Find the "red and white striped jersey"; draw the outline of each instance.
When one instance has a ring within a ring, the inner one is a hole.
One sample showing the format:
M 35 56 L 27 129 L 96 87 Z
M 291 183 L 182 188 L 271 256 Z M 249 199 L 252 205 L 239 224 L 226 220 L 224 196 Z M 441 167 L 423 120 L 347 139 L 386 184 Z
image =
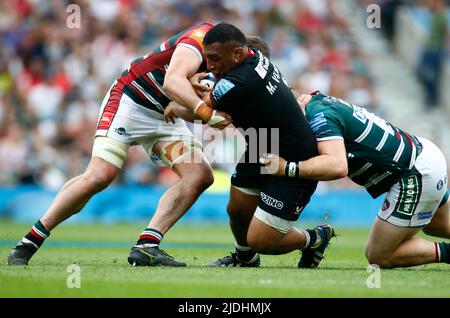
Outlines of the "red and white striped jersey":
M 122 95 L 125 94 L 131 98 L 135 103 L 163 114 L 165 108 L 171 100 L 170 96 L 164 91 L 163 87 L 165 75 L 172 56 L 177 46 L 184 46 L 190 48 L 197 54 L 199 59 L 204 63 L 205 59 L 203 55 L 203 39 L 205 35 L 213 26 L 211 23 L 202 23 L 202 24 L 186 29 L 162 43 L 158 48 L 147 54 L 134 60 L 130 65 L 128 69 L 124 71 L 116 81 L 111 90 L 109 101 L 105 108 L 106 112 L 110 111 L 115 114 L 114 109 L 107 109 L 117 107 Z

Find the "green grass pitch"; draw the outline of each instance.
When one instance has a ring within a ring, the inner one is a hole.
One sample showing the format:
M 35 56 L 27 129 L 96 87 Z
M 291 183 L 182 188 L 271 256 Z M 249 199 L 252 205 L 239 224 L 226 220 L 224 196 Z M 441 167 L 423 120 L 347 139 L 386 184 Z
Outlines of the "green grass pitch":
M 368 288 L 366 283 L 369 274 L 363 252 L 369 229 L 354 229 L 336 228 L 339 234 L 326 254 L 326 258 L 318 269 L 300 270 L 296 267 L 300 254 L 296 252 L 281 256 L 262 256 L 262 268 L 206 268 L 205 264 L 229 253 L 233 248 L 233 240 L 227 225 L 196 226 L 176 225 L 165 237 L 162 248 L 178 259 L 187 262 L 188 268 L 136 268 L 129 266 L 126 260 L 129 249 L 145 224 L 101 225 L 64 225 L 55 230 L 40 251 L 35 256 L 28 267 L 7 267 L 6 262 L 7 256 L 13 244 L 29 229 L 30 225 L 18 225 L 0 220 L 0 297 L 180 297 L 185 298 L 204 297 L 208 298 L 223 297 L 227 298 L 254 297 L 294 298 L 313 297 L 450 297 L 450 266 L 446 264 L 432 264 L 406 269 L 381 270 L 380 288 Z M 81 270 L 81 288 L 68 288 L 66 282 L 69 275 L 66 268 L 71 264 L 78 264 Z

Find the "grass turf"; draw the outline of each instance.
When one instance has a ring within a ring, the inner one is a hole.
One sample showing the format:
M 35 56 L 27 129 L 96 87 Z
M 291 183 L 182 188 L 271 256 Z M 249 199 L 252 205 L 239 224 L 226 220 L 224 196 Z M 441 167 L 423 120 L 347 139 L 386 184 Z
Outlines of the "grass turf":
M 35 256 L 28 267 L 10 267 L 6 265 L 7 256 L 12 246 L 31 227 L 0 221 L 0 297 L 181 297 L 185 298 L 200 297 L 224 297 L 228 298 L 253 297 L 295 298 L 306 297 L 450 297 L 450 266 L 446 264 L 432 264 L 406 269 L 381 270 L 381 288 L 369 289 L 366 284 L 369 274 L 363 252 L 369 229 L 350 229 L 336 228 L 339 234 L 326 254 L 326 258 L 318 269 L 300 270 L 296 268 L 299 257 L 298 251 L 280 256 L 262 256 L 262 268 L 206 268 L 205 264 L 225 255 L 233 250 L 232 237 L 226 225 L 196 226 L 176 225 L 165 237 L 162 247 L 177 259 L 186 261 L 188 268 L 132 268 L 126 261 L 129 251 L 143 225 L 64 225 L 56 229 L 44 246 Z M 67 288 L 66 281 L 69 275 L 66 267 L 71 264 L 79 264 L 81 271 L 81 288 Z

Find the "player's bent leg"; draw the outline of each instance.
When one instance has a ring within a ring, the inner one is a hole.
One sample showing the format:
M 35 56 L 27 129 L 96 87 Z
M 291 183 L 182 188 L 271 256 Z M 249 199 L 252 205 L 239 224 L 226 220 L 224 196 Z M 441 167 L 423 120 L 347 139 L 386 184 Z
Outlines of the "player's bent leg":
M 379 212 L 370 234 L 365 253 L 369 263 L 377 264 L 384 268 L 415 266 L 435 262 L 450 262 L 450 244 L 432 242 L 414 235 L 422 229 L 429 233 L 446 235 L 448 224 L 448 208 L 446 204 L 448 199 L 447 192 L 447 167 L 445 158 L 439 149 L 432 143 L 426 139 L 420 138 L 423 148 L 414 165 L 415 173 L 402 178 L 391 187 L 385 198 L 385 202 Z
M 207 265 L 211 267 L 226 267 L 230 266 L 247 267 L 258 267 L 260 264 L 260 257 L 252 248 L 248 246 L 247 239 L 247 235 L 248 229 L 259 200 L 259 191 L 255 189 L 239 188 L 232 185 L 230 189 L 230 198 L 226 209 L 230 219 L 230 225 L 235 241 L 235 250 L 236 251 Z
M 163 234 L 169 230 L 176 222 L 192 205 L 196 201 L 200 194 L 206 190 L 214 181 L 211 167 L 207 160 L 204 156 L 202 150 L 198 148 L 183 147 L 183 150 L 176 155 L 169 158 L 172 163 L 172 168 L 180 178 L 177 182 L 168 189 L 160 199 L 156 212 L 149 224 L 149 227 L 155 228 Z M 174 143 L 159 142 L 154 146 L 157 151 L 168 145 L 182 145 L 183 141 L 178 141 Z
M 231 185 L 230 192 L 230 198 L 227 207 L 227 212 L 229 216 L 230 220 L 230 227 L 237 243 L 242 246 L 247 246 L 247 232 L 254 213 L 256 209 L 259 199 L 259 190 L 254 193 L 248 192 L 247 189 L 239 188 Z
M 436 252 L 434 243 L 415 236 L 415 234 L 421 230 L 421 228 L 409 228 L 397 226 L 389 223 L 377 217 L 371 230 L 365 251 L 366 258 L 370 264 L 376 264 L 383 268 L 405 267 L 431 263 L 436 261 Z
M 111 151 L 113 153 L 121 152 L 126 158 L 127 145 L 111 141 L 116 146 L 110 146 L 111 150 L 108 155 L 104 155 L 109 152 L 104 150 L 101 158 L 96 155 L 92 157 L 87 169 L 84 173 L 68 181 L 60 190 L 49 208 L 42 217 L 15 247 L 10 254 L 7 261 L 11 265 L 27 265 L 29 261 L 34 254 L 40 247 L 53 229 L 59 224 L 73 215 L 77 213 L 83 208 L 93 195 L 99 192 L 108 186 L 120 172 L 121 164 L 117 158 L 110 160 L 116 155 L 111 155 Z M 98 147 L 98 142 L 96 139 L 93 155 Z M 100 137 L 106 140 L 110 138 Z
M 331 239 L 336 236 L 334 229 L 331 225 L 325 224 L 317 226 L 313 229 L 302 230 L 306 234 L 308 239 L 307 244 L 302 250 L 302 255 L 299 261 L 298 266 L 300 268 L 317 268 L 324 257 L 325 250 L 329 247 Z
M 50 207 L 44 215 L 41 221 L 45 228 L 50 231 L 63 221 L 73 215 L 77 213 L 83 208 L 93 195 L 108 187 L 118 174 L 120 169 L 98 157 L 93 157 L 84 173 L 68 181 L 61 189 Z
M 163 250 L 159 249 L 159 243 L 167 231 L 181 218 L 197 199 L 201 193 L 209 187 L 214 181 L 211 168 L 200 148 L 191 148 L 182 141 L 168 142 L 158 141 L 153 149 L 163 160 L 167 162 L 178 175 L 180 179 L 166 191 L 160 199 L 157 209 L 146 229 L 141 235 L 136 246 L 133 247 L 128 258 L 128 262 L 134 266 L 186 266 L 186 264 L 175 260 Z
M 83 208 L 92 196 L 106 188 L 116 177 L 119 173 L 125 160 L 129 145 L 117 141 L 106 137 L 97 137 L 94 143 L 92 157 L 85 172 L 67 182 L 58 193 L 52 204 L 41 220 L 45 228 L 50 231 L 60 223 Z
M 299 268 L 313 268 L 317 267 L 323 258 L 325 250 L 328 246 L 331 238 L 335 236 L 334 229 L 329 225 L 322 225 L 310 230 L 299 229 L 294 227 L 295 221 L 289 221 L 270 214 L 258 207 L 250 226 L 248 233 L 248 242 L 255 250 L 262 254 L 269 254 L 274 255 L 285 254 L 295 250 L 302 250 L 302 257 L 298 265 Z
M 447 200 L 447 202 L 438 208 L 430 222 L 422 231 L 428 235 L 444 238 L 450 238 L 450 201 Z
M 247 238 L 248 243 L 257 253 L 275 255 L 284 254 L 293 251 L 293 250 L 302 248 L 306 243 L 306 236 L 301 231 L 294 231 L 291 235 L 287 235 L 290 230 L 285 227 L 278 226 L 273 224 L 267 224 L 268 222 L 263 221 L 255 215 L 252 220 L 248 231 Z M 257 212 L 261 209 L 257 208 Z

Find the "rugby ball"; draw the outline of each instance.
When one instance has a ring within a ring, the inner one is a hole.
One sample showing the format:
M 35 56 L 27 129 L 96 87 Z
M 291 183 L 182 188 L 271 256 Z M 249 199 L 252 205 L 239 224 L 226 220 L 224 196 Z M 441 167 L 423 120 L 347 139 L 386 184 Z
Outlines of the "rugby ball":
M 199 84 L 206 86 L 212 89 L 215 84 L 216 80 L 213 74 L 212 73 L 208 73 L 208 76 L 201 79 L 200 78 Z

